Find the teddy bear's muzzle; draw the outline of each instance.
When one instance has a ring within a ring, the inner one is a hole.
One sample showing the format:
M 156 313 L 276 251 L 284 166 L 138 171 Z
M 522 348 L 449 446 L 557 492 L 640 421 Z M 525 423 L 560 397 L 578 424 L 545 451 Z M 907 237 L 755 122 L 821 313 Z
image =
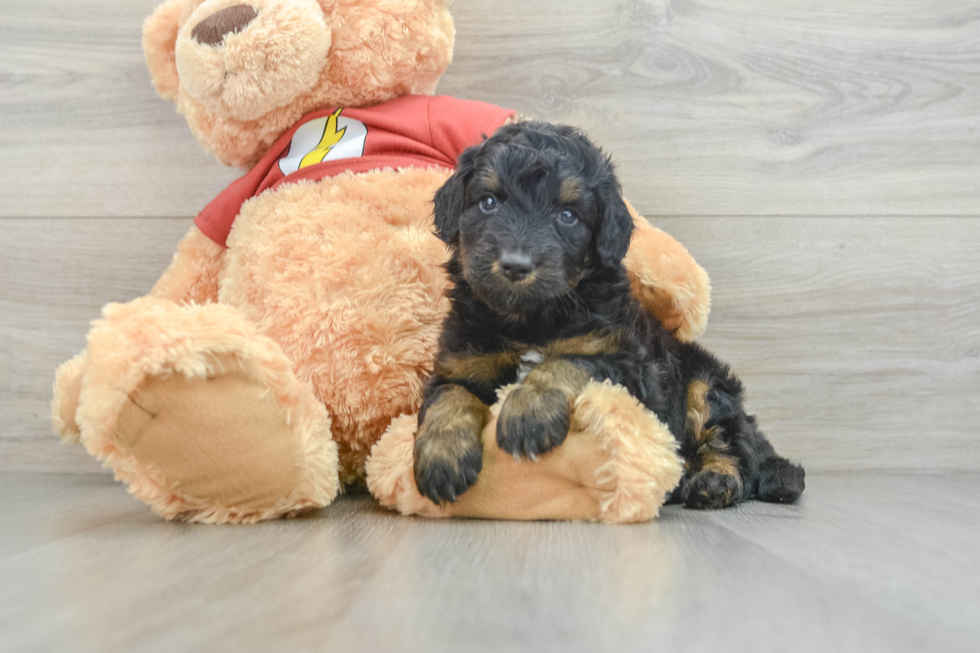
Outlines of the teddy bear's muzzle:
M 219 11 L 195 25 L 191 33 L 192 38 L 203 45 L 217 46 L 222 43 L 227 34 L 236 34 L 244 30 L 256 17 L 258 13 L 254 8 L 248 5 L 235 5 Z
M 196 8 L 179 32 L 175 49 L 176 64 L 182 87 L 191 98 L 218 117 L 246 121 L 259 119 L 273 110 L 286 105 L 315 85 L 327 64 L 332 37 L 319 2 L 315 0 L 253 0 L 247 4 L 234 0 L 207 0 Z

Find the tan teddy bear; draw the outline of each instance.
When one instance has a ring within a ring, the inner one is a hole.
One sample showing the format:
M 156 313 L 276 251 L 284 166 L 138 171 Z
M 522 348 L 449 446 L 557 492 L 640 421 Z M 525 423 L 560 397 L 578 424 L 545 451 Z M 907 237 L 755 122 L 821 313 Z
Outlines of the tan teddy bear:
M 106 462 L 136 496 L 166 518 L 205 522 L 249 522 L 326 506 L 344 484 L 364 482 L 370 450 L 391 425 L 388 438 L 372 461 L 375 496 L 405 512 L 524 518 L 596 518 L 624 522 L 651 517 L 681 473 L 669 434 L 619 387 L 593 386 L 578 402 L 576 429 L 582 433 L 537 465 L 502 460 L 487 467 L 476 487 L 454 507 L 436 507 L 412 494 L 411 461 L 412 414 L 419 408 L 422 383 L 432 367 L 441 321 L 447 313 L 445 247 L 432 232 L 430 203 L 461 150 L 517 116 L 487 104 L 431 96 L 452 55 L 455 28 L 444 0 L 167 0 L 144 24 L 144 50 L 157 92 L 174 102 L 198 139 L 225 164 L 252 169 L 204 209 L 179 245 L 171 265 L 145 298 L 107 306 L 89 335 L 87 350 L 58 369 L 53 406 L 55 430 Z M 708 277 L 681 245 L 636 216 L 638 229 L 628 260 L 634 290 L 648 308 L 686 340 L 701 334 L 708 316 Z M 647 452 L 621 468 L 626 450 Z

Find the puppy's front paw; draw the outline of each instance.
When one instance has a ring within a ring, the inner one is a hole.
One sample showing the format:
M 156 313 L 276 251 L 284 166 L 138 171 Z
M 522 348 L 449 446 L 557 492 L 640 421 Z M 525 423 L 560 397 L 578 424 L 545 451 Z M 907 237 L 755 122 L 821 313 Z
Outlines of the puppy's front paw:
M 563 442 L 568 432 L 570 423 L 570 403 L 566 395 L 558 389 L 548 388 L 540 389 L 530 385 L 522 385 L 514 390 L 507 396 L 499 415 L 497 425 L 497 441 L 500 448 L 512 455 L 534 457 L 547 452 Z
M 414 459 L 414 472 L 416 484 L 419 492 L 438 505 L 443 501 L 453 502 L 475 483 L 482 468 L 482 451 L 479 433 L 471 433 L 459 426 L 442 429 L 434 425 L 427 428 L 424 423 L 415 442 Z

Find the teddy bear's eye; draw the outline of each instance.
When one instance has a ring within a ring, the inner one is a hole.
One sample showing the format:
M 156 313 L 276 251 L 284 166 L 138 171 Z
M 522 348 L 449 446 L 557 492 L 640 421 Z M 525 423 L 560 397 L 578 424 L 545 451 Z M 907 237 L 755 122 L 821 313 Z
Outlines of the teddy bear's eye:
M 487 213 L 491 213 L 496 210 L 498 205 L 498 201 L 496 197 L 492 195 L 487 195 L 480 200 L 479 205 L 482 212 Z

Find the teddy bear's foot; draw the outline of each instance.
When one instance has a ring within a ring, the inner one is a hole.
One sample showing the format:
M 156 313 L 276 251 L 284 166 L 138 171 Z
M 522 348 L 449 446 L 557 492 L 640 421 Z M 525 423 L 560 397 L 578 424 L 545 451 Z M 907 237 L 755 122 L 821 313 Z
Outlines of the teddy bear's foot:
M 417 416 L 407 415 L 397 418 L 374 448 L 367 464 L 367 487 L 381 504 L 405 514 L 416 514 L 428 517 L 467 517 L 526 520 L 589 520 L 610 523 L 635 523 L 655 518 L 668 492 L 676 486 L 682 475 L 682 463 L 669 430 L 622 387 L 592 381 L 574 401 L 570 430 L 563 443 L 534 461 L 517 459 L 500 449 L 494 436 L 502 404 L 518 384 L 501 389 L 483 434 L 484 464 L 476 483 L 453 503 L 435 504 L 419 493 L 412 472 Z
M 166 301 L 144 298 L 125 305 L 109 305 L 90 335 L 77 419 L 82 441 L 90 453 L 105 461 L 129 487 L 130 492 L 164 518 L 200 522 L 251 522 L 287 515 L 327 505 L 338 493 L 337 454 L 327 413 L 308 385 L 297 380 L 286 357 L 275 343 L 259 333 L 231 307 L 222 305 L 180 306 Z

